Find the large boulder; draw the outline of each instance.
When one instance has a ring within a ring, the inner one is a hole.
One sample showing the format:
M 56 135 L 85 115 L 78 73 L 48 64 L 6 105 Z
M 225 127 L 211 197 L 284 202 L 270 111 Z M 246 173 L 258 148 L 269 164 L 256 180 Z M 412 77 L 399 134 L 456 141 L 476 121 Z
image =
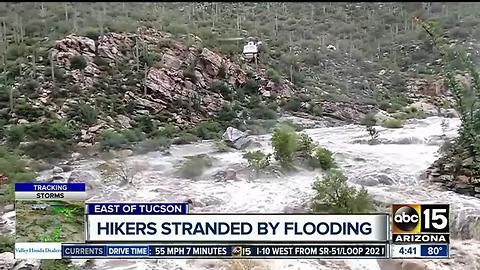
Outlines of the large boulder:
M 217 181 L 237 180 L 237 178 L 236 171 L 232 169 L 228 169 L 223 171 L 223 170 L 216 173 L 215 172 L 214 179 Z
M 40 260 L 29 259 L 27 260 L 23 260 L 17 261 L 17 263 L 13 269 L 11 270 L 39 270 L 40 268 L 40 264 L 41 264 Z
M 381 270 L 426 270 L 427 268 L 425 264 L 421 261 L 417 260 L 394 260 L 388 259 L 390 260 L 379 260 L 377 261 Z
M 3 270 L 7 270 L 12 269 L 16 261 L 14 257 L 14 254 L 10 252 L 5 252 L 0 254 L 0 269 Z
M 421 261 L 417 260 L 404 260 L 401 265 L 402 266 L 402 270 L 426 270 L 427 268 L 425 264 Z
M 253 140 L 247 136 L 247 134 L 237 129 L 232 127 L 228 127 L 222 136 L 223 140 L 233 147 L 239 150 L 241 150 L 245 149 L 253 143 Z
M 88 182 L 86 183 L 96 180 L 96 177 L 89 172 L 87 171 L 76 170 L 72 171 L 69 178 L 68 179 L 68 183 L 83 183 Z
M 131 119 L 124 115 L 118 115 L 117 117 L 117 121 L 122 127 L 127 129 L 130 128 L 131 128 L 130 120 Z
M 60 167 L 55 166 L 53 169 L 53 172 L 51 173 L 56 174 L 60 174 L 64 172 L 62 168 Z

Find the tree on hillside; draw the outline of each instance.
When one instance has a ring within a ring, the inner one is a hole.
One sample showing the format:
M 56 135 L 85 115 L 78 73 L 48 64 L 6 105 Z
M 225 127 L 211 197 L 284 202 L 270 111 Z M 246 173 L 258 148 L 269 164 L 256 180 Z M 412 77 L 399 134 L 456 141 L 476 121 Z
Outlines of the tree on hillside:
M 433 21 L 424 21 L 418 17 L 414 17 L 414 20 L 421 25 L 431 38 L 435 47 L 439 52 L 441 56 L 444 76 L 447 84 L 452 91 L 456 99 L 456 108 L 460 115 L 461 121 L 461 127 L 460 132 L 462 141 L 468 149 L 476 161 L 480 158 L 480 126 L 477 119 L 480 109 L 480 75 L 474 63 L 465 51 L 456 46 L 451 46 L 451 42 L 445 38 L 438 24 Z M 472 89 L 474 90 L 474 95 L 468 95 L 468 91 L 462 83 L 458 80 L 456 76 L 460 71 L 454 63 L 459 60 L 466 68 L 465 72 L 473 79 Z

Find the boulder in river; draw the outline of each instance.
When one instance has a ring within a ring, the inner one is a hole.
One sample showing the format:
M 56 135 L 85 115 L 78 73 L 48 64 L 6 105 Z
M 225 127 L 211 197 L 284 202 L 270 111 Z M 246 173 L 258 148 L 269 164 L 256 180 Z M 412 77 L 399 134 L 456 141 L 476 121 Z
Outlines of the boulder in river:
M 95 176 L 93 176 L 90 172 L 86 171 L 85 171 L 76 170 L 72 171 L 68 180 L 69 183 L 87 183 L 96 180 Z
M 239 150 L 241 150 L 245 149 L 250 146 L 253 142 L 253 140 L 247 136 L 247 134 L 237 129 L 232 127 L 228 127 L 224 133 L 222 137 L 224 141 L 225 141 L 231 145 L 235 148 Z
M 214 179 L 217 181 L 237 180 L 237 178 L 236 171 L 232 169 L 228 169 L 226 170 L 217 172 L 216 174 L 215 172 Z
M 64 171 L 61 167 L 57 167 L 57 166 L 53 168 L 53 174 L 60 174 L 64 172 Z
M 27 260 L 23 260 L 17 261 L 17 264 L 11 269 L 14 270 L 39 270 L 40 268 L 40 260 L 36 260 L 31 259 Z

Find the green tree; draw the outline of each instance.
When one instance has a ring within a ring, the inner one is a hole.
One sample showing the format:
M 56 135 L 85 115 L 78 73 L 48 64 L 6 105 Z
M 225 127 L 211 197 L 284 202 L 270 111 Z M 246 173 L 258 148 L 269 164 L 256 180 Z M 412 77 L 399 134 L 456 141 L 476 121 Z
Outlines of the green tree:
M 315 212 L 349 213 L 363 213 L 372 210 L 372 203 L 367 191 L 363 187 L 359 190 L 354 187 L 347 186 L 347 178 L 340 170 L 332 169 L 327 172 L 323 179 L 317 179 L 314 183 L 313 188 L 316 192 L 312 207 Z
M 274 131 L 271 140 L 272 146 L 274 150 L 274 156 L 277 161 L 279 161 L 283 168 L 287 168 L 292 167 L 294 155 L 298 148 L 299 142 L 299 137 L 296 132 L 292 127 L 284 125 Z
M 456 46 L 451 46 L 451 44 L 444 36 L 437 22 L 432 21 L 428 22 L 421 22 L 421 25 L 431 38 L 435 47 L 439 52 L 441 56 L 444 76 L 447 84 L 454 94 L 456 101 L 456 108 L 460 115 L 461 123 L 460 131 L 461 141 L 469 151 L 471 156 L 477 161 L 480 156 L 480 130 L 475 128 L 476 116 L 479 110 L 480 88 L 480 75 L 473 62 L 469 56 L 461 49 Z M 458 67 L 456 64 L 459 60 L 473 80 L 472 89 L 475 91 L 473 96 L 467 95 L 467 90 L 457 78 L 458 71 Z

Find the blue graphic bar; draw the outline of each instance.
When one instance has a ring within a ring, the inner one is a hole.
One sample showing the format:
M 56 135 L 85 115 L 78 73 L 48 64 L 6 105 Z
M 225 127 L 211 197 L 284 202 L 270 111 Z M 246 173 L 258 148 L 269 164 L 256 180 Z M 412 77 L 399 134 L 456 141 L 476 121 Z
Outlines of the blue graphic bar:
M 85 183 L 15 183 L 15 191 L 18 192 L 86 192 L 86 187 Z
M 72 246 L 66 245 L 62 245 L 62 257 L 65 258 L 86 257 L 102 257 L 106 256 L 106 246 L 104 245 L 70 245 Z
M 96 214 L 99 215 L 148 215 L 171 214 L 188 214 L 188 203 L 87 203 L 87 214 L 92 215 Z
M 447 245 L 421 245 L 421 257 L 448 257 L 449 253 L 449 246 Z
M 110 257 L 118 256 L 121 257 L 146 257 L 150 255 L 150 249 L 148 245 L 142 246 L 133 245 L 129 246 L 125 246 L 113 245 L 114 246 L 107 245 L 106 248 L 106 255 Z

